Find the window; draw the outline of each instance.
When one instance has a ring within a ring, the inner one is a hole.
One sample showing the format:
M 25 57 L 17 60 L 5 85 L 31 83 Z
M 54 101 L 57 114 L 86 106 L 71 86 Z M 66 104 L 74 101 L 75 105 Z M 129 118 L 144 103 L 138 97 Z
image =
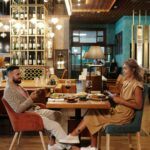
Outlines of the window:
M 105 38 L 106 40 L 105 35 L 105 31 L 106 30 L 102 29 L 97 31 L 95 30 L 96 31 L 92 30 L 94 31 L 82 30 L 74 30 L 73 32 L 73 36 L 72 34 L 73 40 L 72 38 L 73 43 L 79 43 L 83 44 L 81 43 L 85 44 L 83 43 L 88 44 L 86 43 L 97 44 L 95 43 L 105 44 Z

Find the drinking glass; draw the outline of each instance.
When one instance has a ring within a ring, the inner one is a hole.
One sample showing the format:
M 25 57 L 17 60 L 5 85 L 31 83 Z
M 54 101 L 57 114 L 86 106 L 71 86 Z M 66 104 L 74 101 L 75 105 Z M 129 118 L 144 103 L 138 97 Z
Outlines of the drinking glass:
M 91 93 L 92 85 L 92 81 L 91 80 L 87 80 L 86 83 L 86 88 L 88 93 Z
M 67 91 L 68 94 L 69 92 L 70 87 L 71 89 L 71 80 L 65 80 L 65 87 Z

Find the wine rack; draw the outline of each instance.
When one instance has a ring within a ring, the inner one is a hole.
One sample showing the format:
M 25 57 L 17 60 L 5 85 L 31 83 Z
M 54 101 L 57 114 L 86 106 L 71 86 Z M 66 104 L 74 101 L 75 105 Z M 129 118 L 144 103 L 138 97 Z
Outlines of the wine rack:
M 46 64 L 47 55 L 46 38 L 47 26 L 46 17 L 48 13 L 45 5 L 43 0 L 11 0 L 10 11 L 10 19 L 11 17 L 10 26 L 10 50 L 11 58 L 10 63 L 14 65 L 25 66 L 31 66 L 35 65 L 39 66 L 45 66 Z

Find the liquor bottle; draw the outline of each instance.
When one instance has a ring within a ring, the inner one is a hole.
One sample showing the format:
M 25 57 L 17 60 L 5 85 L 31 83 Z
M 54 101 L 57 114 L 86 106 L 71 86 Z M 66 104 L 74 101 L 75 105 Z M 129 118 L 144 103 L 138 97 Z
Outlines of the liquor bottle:
M 26 54 L 24 54 L 24 65 L 28 65 L 28 62 Z
M 19 15 L 18 11 L 16 11 L 15 18 L 16 19 L 18 20 L 19 19 Z
M 13 54 L 11 61 L 12 65 L 16 65 L 15 62 L 16 64 L 15 57 Z
M 34 38 L 33 43 L 33 49 L 36 49 L 36 43 Z
M 33 30 L 33 35 L 36 35 L 36 29 L 35 28 L 31 29 Z
M 40 50 L 40 39 L 38 37 L 37 42 L 37 50 Z
M 32 65 L 32 57 L 33 56 L 29 55 L 29 65 Z
M 24 13 L 22 12 L 20 12 L 20 19 L 23 20 L 24 18 Z
M 15 61 L 15 65 L 19 65 L 19 61 L 18 54 L 16 52 Z
M 37 64 L 40 65 L 41 63 L 40 55 L 38 55 Z
M 35 54 L 33 57 L 33 65 L 37 65 L 36 64 Z
M 45 49 L 44 48 L 44 39 L 42 37 L 41 42 L 41 50 Z
M 45 64 L 44 57 L 43 55 L 41 62 L 43 66 Z
M 16 45 L 14 37 L 12 40 L 12 50 L 15 50 L 16 49 Z
M 19 38 L 17 38 L 16 45 L 16 50 L 20 49 L 19 48 Z
M 29 43 L 29 49 L 32 49 L 32 40 L 30 38 Z
M 24 49 L 27 50 L 27 39 L 25 37 L 24 42 Z
M 20 41 L 20 49 L 23 50 L 24 48 L 24 38 L 21 38 Z
M 29 25 L 29 35 L 32 35 L 33 33 L 33 31 L 31 25 Z
M 27 20 L 28 15 L 27 14 L 27 10 L 25 10 L 24 17 L 25 20 Z

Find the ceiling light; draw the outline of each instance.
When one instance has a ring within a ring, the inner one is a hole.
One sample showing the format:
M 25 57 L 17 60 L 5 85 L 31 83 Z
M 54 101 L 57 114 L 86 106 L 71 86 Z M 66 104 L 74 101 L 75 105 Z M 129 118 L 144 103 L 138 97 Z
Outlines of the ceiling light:
M 51 21 L 54 25 L 55 24 L 58 22 L 58 18 L 52 18 Z
M 59 31 L 60 30 L 62 29 L 62 25 L 56 25 L 56 27 Z
M 0 28 L 4 25 L 2 24 L 4 23 L 0 22 Z
M 5 31 L 8 31 L 9 29 L 9 25 L 4 25 L 4 27 L 3 27 Z
M 78 2 L 81 2 L 81 0 L 78 0 Z
M 4 0 L 5 4 L 6 3 L 10 0 Z
M 79 3 L 76 5 L 80 6 L 82 4 Z
M 8 35 L 7 34 L 3 32 L 2 34 L 1 32 L 1 37 L 4 38 Z
M 50 35 L 50 36 L 52 39 L 55 35 L 55 33 L 51 32 Z

